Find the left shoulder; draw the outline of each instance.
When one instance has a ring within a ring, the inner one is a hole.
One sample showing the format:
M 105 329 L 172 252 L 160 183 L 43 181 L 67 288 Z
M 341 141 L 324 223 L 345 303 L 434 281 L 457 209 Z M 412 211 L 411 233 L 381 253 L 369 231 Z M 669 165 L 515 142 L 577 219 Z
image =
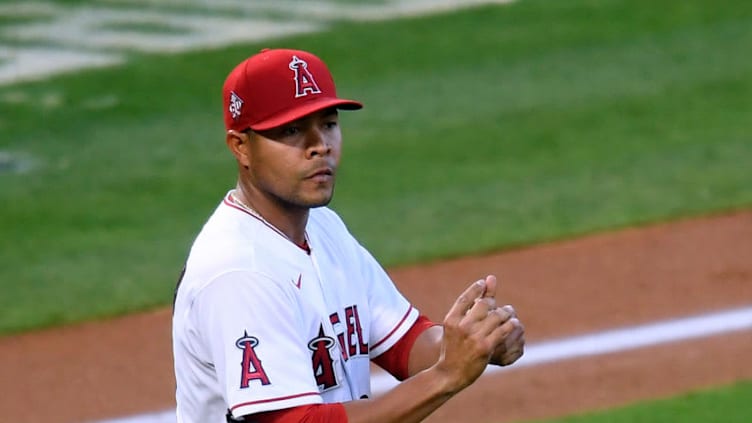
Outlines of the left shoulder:
M 309 219 L 309 223 L 313 226 L 323 228 L 330 232 L 334 228 L 348 232 L 346 226 L 340 216 L 333 210 L 327 207 L 319 207 L 310 210 Z
M 316 245 L 325 246 L 329 250 L 336 251 L 343 256 L 349 256 L 357 251 L 358 243 L 348 229 L 344 222 L 336 212 L 326 207 L 321 207 L 310 210 L 308 225 L 306 230 L 311 242 Z

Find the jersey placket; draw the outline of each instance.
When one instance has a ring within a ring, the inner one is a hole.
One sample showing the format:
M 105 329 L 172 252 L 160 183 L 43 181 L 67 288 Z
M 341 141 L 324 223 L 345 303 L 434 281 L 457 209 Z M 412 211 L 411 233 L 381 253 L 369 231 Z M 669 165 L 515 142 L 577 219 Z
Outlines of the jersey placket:
M 322 314 L 326 330 L 330 332 L 335 344 L 334 350 L 336 363 L 340 363 L 337 366 L 341 371 L 345 379 L 342 383 L 346 383 L 352 400 L 356 400 L 360 397 L 356 391 L 357 387 L 348 369 L 348 363 L 343 359 L 344 353 L 337 337 L 337 332 L 329 317 L 329 310 L 335 310 L 337 313 L 340 307 L 336 304 L 332 304 L 328 299 L 320 267 L 315 254 L 315 250 L 312 246 L 310 256 L 311 263 L 315 272 L 321 297 L 321 302 L 324 306 L 326 310 Z

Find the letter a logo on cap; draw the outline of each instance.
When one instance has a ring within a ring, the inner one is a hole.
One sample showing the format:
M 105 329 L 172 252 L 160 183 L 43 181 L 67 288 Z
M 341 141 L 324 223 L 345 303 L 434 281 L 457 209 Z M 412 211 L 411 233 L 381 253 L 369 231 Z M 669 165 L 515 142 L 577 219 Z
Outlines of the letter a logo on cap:
M 297 98 L 305 96 L 309 94 L 319 94 L 321 92 L 312 75 L 308 69 L 308 63 L 300 59 L 296 56 L 293 56 L 292 60 L 289 64 L 289 68 L 294 71 L 294 75 L 296 86 L 296 93 L 295 97 Z

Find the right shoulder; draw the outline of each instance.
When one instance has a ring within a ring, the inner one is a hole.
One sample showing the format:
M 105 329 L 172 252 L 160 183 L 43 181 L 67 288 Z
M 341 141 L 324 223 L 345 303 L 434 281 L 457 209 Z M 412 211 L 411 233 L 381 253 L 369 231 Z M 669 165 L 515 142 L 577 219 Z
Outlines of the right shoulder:
M 257 260 L 252 259 L 259 251 L 259 246 L 264 245 L 269 234 L 256 219 L 252 218 L 244 211 L 229 201 L 227 195 L 204 224 L 192 244 L 186 262 L 186 268 L 201 272 L 205 278 L 209 278 L 228 269 L 252 269 Z
M 193 308 L 195 303 L 204 297 L 242 297 L 255 296 L 261 298 L 263 293 L 288 297 L 289 285 L 279 282 L 279 278 L 270 275 L 244 268 L 228 268 L 211 275 L 204 275 L 187 265 L 176 288 L 174 310 L 189 310 Z
M 245 212 L 239 209 L 229 202 L 226 196 L 206 221 L 192 243 L 186 260 L 181 282 L 181 289 L 200 290 L 217 279 L 249 278 L 270 279 L 263 269 L 258 269 L 258 264 L 264 262 L 258 258 L 258 254 L 265 254 L 260 247 L 266 243 L 267 231 L 262 230 L 255 220 L 247 216 Z

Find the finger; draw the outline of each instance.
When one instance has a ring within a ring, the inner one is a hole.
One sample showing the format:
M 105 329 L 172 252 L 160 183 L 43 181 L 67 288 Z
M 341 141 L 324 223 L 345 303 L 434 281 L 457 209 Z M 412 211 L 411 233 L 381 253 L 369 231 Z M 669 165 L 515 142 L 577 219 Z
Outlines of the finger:
M 502 358 L 503 365 L 512 364 L 524 354 L 524 350 L 525 342 L 524 338 L 520 337 L 514 344 L 508 346 Z
M 480 298 L 476 299 L 476 302 L 483 301 L 488 305 L 488 310 L 492 310 L 496 308 L 496 302 L 495 298 L 496 294 L 497 278 L 493 275 L 489 275 L 484 278 L 485 288 Z
M 515 317 L 516 318 L 518 317 L 515 309 L 510 305 L 505 305 L 502 307 L 500 307 L 510 314 L 511 317 Z
M 495 299 L 497 290 L 497 278 L 493 275 L 489 275 L 485 277 L 486 290 L 483 295 L 484 298 L 491 298 Z
M 520 343 L 524 343 L 524 327 L 517 318 L 513 318 L 509 320 L 514 326 L 513 330 L 509 334 L 505 339 L 505 344 L 509 350 L 516 344 Z
M 492 330 L 497 326 L 505 322 L 513 317 L 508 308 L 497 308 L 493 303 L 493 298 L 482 297 L 475 300 L 475 303 L 472 308 L 468 311 L 467 315 L 477 320 L 487 320 L 489 325 L 490 330 Z
M 475 300 L 481 297 L 486 288 L 484 280 L 478 280 L 472 284 L 458 297 L 447 315 L 447 318 L 455 318 L 459 319 L 463 316 L 476 304 Z
M 513 363 L 523 355 L 525 342 L 524 335 L 524 328 L 517 318 L 511 318 L 506 322 L 500 326 L 497 332 L 493 333 L 493 336 L 502 336 L 502 341 L 496 347 L 492 359 L 493 364 L 505 366 Z
M 486 308 L 486 315 L 488 311 L 489 311 L 497 308 L 495 303 L 495 299 L 491 297 L 482 297 L 475 299 L 475 303 L 479 303 L 480 302 L 485 304 Z
M 515 329 L 514 319 L 509 317 L 502 309 L 497 309 L 489 313 L 489 319 L 490 321 L 493 314 L 496 321 L 489 330 L 489 336 L 494 345 L 506 347 L 506 340 Z
M 473 305 L 467 312 L 465 316 L 475 321 L 482 321 L 486 319 L 491 311 L 495 309 L 495 306 L 492 305 L 490 300 L 485 298 L 476 298 Z
M 512 364 L 522 357 L 524 353 L 524 349 L 521 345 L 520 347 L 512 350 L 507 351 L 504 355 L 501 360 L 501 365 L 506 366 Z
M 504 351 L 500 354 L 502 358 L 506 350 L 506 346 L 504 342 L 509 333 L 511 329 L 507 325 L 504 324 L 496 326 L 487 336 L 487 338 L 494 346 L 494 351 L 500 352 L 499 350 Z
M 496 308 L 491 311 L 495 314 L 495 315 L 499 317 L 499 325 L 503 324 L 509 321 L 510 319 L 515 317 L 507 308 L 501 307 L 503 308 Z

